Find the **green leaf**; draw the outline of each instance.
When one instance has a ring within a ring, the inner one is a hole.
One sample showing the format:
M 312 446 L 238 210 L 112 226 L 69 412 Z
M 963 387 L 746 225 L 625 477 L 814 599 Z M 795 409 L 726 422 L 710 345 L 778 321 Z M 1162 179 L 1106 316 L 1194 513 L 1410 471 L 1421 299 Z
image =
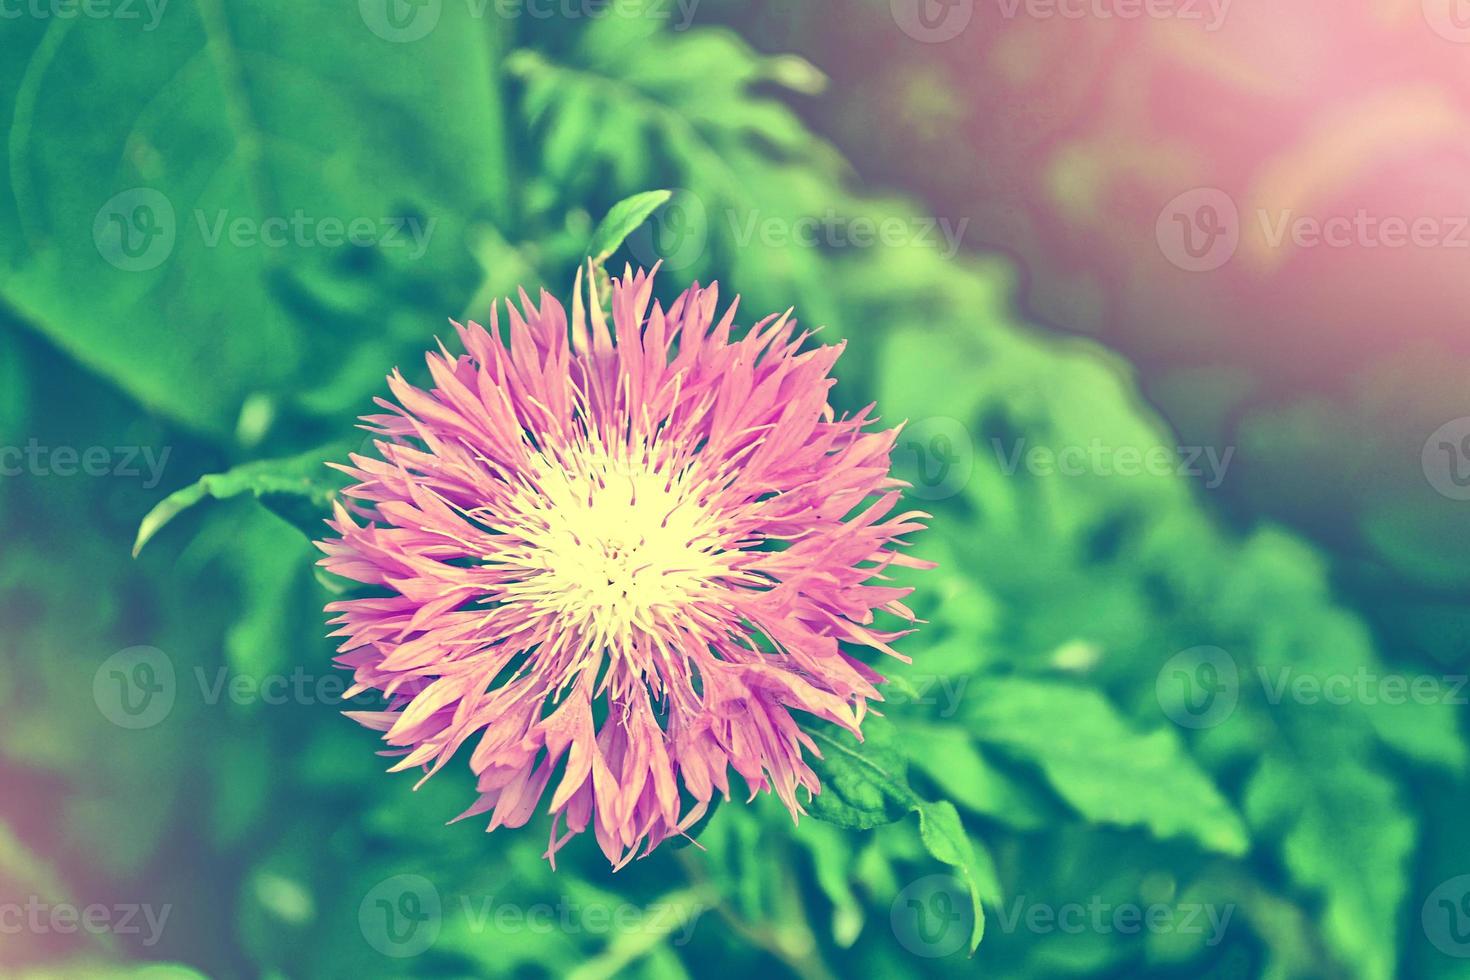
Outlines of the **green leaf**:
M 1363 709 L 1379 738 L 1394 750 L 1420 762 L 1440 766 L 1452 773 L 1464 773 L 1469 755 L 1458 726 L 1457 701 L 1463 686 L 1458 680 L 1431 675 L 1418 675 L 1404 678 L 1404 684 L 1413 686 L 1415 697 L 1401 700 L 1377 698 L 1364 704 Z
M 313 539 L 319 535 L 343 481 L 325 464 L 328 459 L 339 458 L 340 445 L 334 444 L 289 458 L 251 462 L 222 473 L 204 476 L 194 483 L 171 494 L 152 509 L 141 522 L 133 550 L 135 556 L 165 526 L 179 514 L 208 498 L 222 500 L 249 494 Z
M 197 430 L 227 438 L 244 401 L 252 392 L 293 393 L 366 325 L 362 321 L 326 324 L 313 311 L 311 281 L 361 283 L 367 315 L 415 313 L 432 330 L 473 288 L 476 267 L 466 247 L 468 225 L 484 213 L 499 222 L 509 212 L 495 32 L 501 19 L 475 16 L 463 3 L 417 9 L 413 21 L 433 26 L 425 36 L 403 37 L 384 3 L 300 5 L 284 0 L 233 5 L 210 0 L 104 20 L 36 16 L 7 21 L 0 39 L 0 129 L 9 135 L 9 177 L 0 188 L 0 296 L 34 329 L 149 407 Z
M 864 722 L 865 740 L 861 744 L 834 726 L 814 728 L 810 733 L 824 747 L 824 758 L 813 764 L 823 782 L 823 791 L 813 797 L 809 810 L 814 817 L 850 829 L 870 829 L 894 822 L 912 811 L 919 814 L 921 840 L 932 857 L 959 870 L 971 895 L 975 918 L 970 945 L 971 953 L 977 948 L 985 932 L 982 899 L 998 902 L 1001 892 L 992 860 L 983 847 L 977 848 L 965 831 L 956 808 L 948 801 L 932 802 L 921 799 L 909 786 L 906 778 L 907 760 L 897 745 L 896 729 L 884 719 L 874 716 Z
M 1164 728 L 1145 734 L 1132 730 L 1108 701 L 1096 691 L 1067 684 L 1017 678 L 989 678 L 969 692 L 971 730 L 983 744 L 992 744 L 1040 767 L 1056 792 L 1090 821 L 1145 827 L 1160 838 L 1190 837 L 1209 849 L 1240 856 L 1249 848 L 1245 829 L 1238 815 L 1185 750 L 1176 732 Z
M 1372 980 L 1385 980 L 1395 975 L 1395 938 L 1400 906 L 1408 890 L 1407 865 L 1416 843 L 1415 821 L 1403 810 L 1393 780 L 1365 767 L 1356 755 L 1342 751 L 1330 730 L 1315 746 L 1313 730 L 1301 725 L 1293 749 L 1274 752 L 1264 760 L 1247 787 L 1245 807 L 1253 825 L 1267 832 L 1279 830 L 1284 861 L 1296 881 L 1326 896 L 1321 928 L 1343 963 L 1351 966 L 1354 975 Z
M 1001 891 L 993 861 L 985 848 L 976 848 L 964 828 L 957 809 L 947 801 L 922 802 L 913 808 L 919 813 L 920 835 L 926 849 L 936 859 L 957 869 L 964 880 L 971 897 L 975 918 L 970 940 L 970 951 L 977 949 L 984 935 L 985 918 L 981 899 L 997 904 L 1001 901 Z
M 815 818 L 849 829 L 866 830 L 894 822 L 911 810 L 917 799 L 907 783 L 907 759 L 897 744 L 897 737 L 892 725 L 885 719 L 873 715 L 863 721 L 864 741 L 859 744 L 848 734 L 832 725 L 815 726 L 809 732 L 822 748 L 823 758 L 811 762 L 822 783 L 822 791 L 813 797 L 808 808 Z
M 1052 801 L 1042 798 L 1046 791 L 1013 778 L 988 759 L 973 742 L 968 733 L 961 729 L 922 726 L 912 723 L 905 725 L 905 740 L 913 766 L 934 782 L 943 795 L 966 809 L 1003 821 L 1021 829 L 1036 830 L 1048 823 L 1060 810 Z
M 621 246 L 628 236 L 647 220 L 657 209 L 673 196 L 669 190 L 654 190 L 633 195 L 615 204 L 594 231 L 587 250 L 593 264 L 601 265 Z

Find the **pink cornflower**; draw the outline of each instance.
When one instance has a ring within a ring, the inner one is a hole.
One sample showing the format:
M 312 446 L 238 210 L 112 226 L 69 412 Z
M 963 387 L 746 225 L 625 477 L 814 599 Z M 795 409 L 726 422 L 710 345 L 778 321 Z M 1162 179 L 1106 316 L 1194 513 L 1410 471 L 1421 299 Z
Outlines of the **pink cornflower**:
M 603 852 L 617 866 L 699 821 L 717 790 L 728 800 L 731 766 L 752 792 L 774 791 L 795 817 L 803 811 L 796 790 L 821 791 L 802 749 L 821 755 L 792 712 L 833 722 L 855 733 L 883 677 L 851 652 L 863 646 L 908 661 L 888 645 L 899 635 L 874 628 L 875 609 L 914 619 L 901 600 L 910 590 L 878 584 L 888 566 L 928 567 L 894 549 L 925 514 L 890 515 L 904 484 L 890 476 L 889 455 L 899 430 L 865 431 L 872 406 L 852 417 L 835 418 L 827 399 L 840 346 L 804 350 L 789 314 L 767 317 L 733 341 L 734 305 L 716 320 L 717 287 L 691 286 L 666 310 L 651 302 L 652 274 L 630 271 L 612 283 L 611 332 L 593 283 L 585 309 L 579 273 L 569 326 L 564 308 L 543 290 L 538 307 L 521 291 L 523 312 L 508 304 L 508 342 L 493 308 L 490 327 L 454 325 L 467 354 L 429 353 L 432 389 L 416 389 L 396 371 L 387 380 L 398 403 L 377 399 L 388 413 L 363 417 L 381 457 L 351 456 L 351 511 L 338 504 L 322 565 L 381 594 L 330 603 L 343 642 L 337 660 L 356 674 L 349 696 L 372 689 L 387 696 L 387 710 L 349 714 L 383 734 L 399 770 L 422 766 L 428 779 L 470 739 L 480 798 L 460 818 L 491 812 L 489 828 L 525 825 L 554 778 L 549 856 L 591 824 Z

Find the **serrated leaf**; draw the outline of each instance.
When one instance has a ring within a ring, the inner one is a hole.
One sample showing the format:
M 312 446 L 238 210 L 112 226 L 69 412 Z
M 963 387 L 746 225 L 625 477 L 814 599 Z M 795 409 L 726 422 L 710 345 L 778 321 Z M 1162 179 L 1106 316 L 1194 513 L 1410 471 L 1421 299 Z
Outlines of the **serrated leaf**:
M 1229 803 L 1185 750 L 1177 734 L 1165 728 L 1142 734 L 1129 727 L 1111 704 L 1097 691 L 1069 684 L 1017 678 L 991 678 L 976 686 L 969 696 L 969 727 L 982 744 L 992 744 L 1040 767 L 1055 791 L 1087 819 L 1102 823 L 1145 827 L 1160 838 L 1188 836 L 1209 849 L 1233 855 L 1243 854 L 1249 845 L 1244 825 Z
M 837 322 L 838 311 L 829 288 L 830 265 L 817 249 L 793 248 L 743 227 L 753 220 L 771 219 L 789 225 L 810 217 L 813 207 L 859 209 L 840 183 L 849 168 L 830 144 L 814 136 L 797 114 L 758 87 L 774 73 L 790 75 L 792 66 L 776 65 L 731 33 L 714 31 L 648 32 L 630 18 L 604 18 L 590 25 L 583 44 L 553 60 L 540 51 L 519 50 L 507 62 L 507 69 L 525 83 L 523 111 L 539 153 L 538 170 L 553 176 L 555 205 L 547 208 L 564 213 L 584 203 L 580 192 L 630 194 L 657 183 L 678 186 L 655 224 L 638 228 L 627 247 L 646 266 L 658 259 L 683 278 L 737 280 L 745 303 L 779 310 L 795 304 L 810 322 Z M 637 133 L 632 142 L 658 151 L 631 155 L 605 135 L 610 132 Z M 690 71 L 701 79 L 700 86 L 689 86 Z M 864 209 L 864 221 L 877 217 Z
M 1395 975 L 1395 936 L 1400 904 L 1408 891 L 1407 862 L 1415 847 L 1415 823 L 1403 810 L 1392 781 L 1326 743 L 1311 758 L 1278 751 L 1265 759 L 1248 785 L 1245 806 L 1253 825 L 1280 830 L 1283 857 L 1295 880 L 1326 897 L 1321 929 L 1353 974 L 1370 980 L 1385 980 Z M 1301 739 L 1312 737 L 1309 730 L 1297 736 Z
M 1363 704 L 1363 709 L 1379 738 L 1396 751 L 1423 763 L 1438 765 L 1453 773 L 1464 772 L 1467 761 L 1467 747 L 1458 727 L 1457 705 L 1463 703 L 1464 679 L 1424 675 L 1404 679 L 1405 685 L 1413 685 L 1414 696 L 1401 699 L 1375 698 Z
M 208 475 L 168 496 L 151 510 L 140 524 L 133 550 L 134 557 L 164 527 L 179 514 L 206 499 L 222 500 L 249 494 L 313 539 L 322 532 L 324 518 L 329 516 L 331 504 L 344 482 L 326 464 L 327 460 L 345 458 L 345 448 L 334 444 L 284 459 L 253 461 L 222 473 Z
M 593 232 L 587 251 L 593 264 L 602 264 L 621 246 L 628 236 L 647 220 L 657 209 L 673 196 L 669 190 L 654 190 L 633 195 L 616 203 Z

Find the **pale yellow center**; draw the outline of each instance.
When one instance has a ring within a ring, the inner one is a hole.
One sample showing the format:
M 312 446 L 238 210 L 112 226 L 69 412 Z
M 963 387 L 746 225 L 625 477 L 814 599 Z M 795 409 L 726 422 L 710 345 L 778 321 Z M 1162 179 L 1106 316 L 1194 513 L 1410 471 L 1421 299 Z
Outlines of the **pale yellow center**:
M 675 473 L 649 461 L 645 452 L 622 450 L 611 451 L 594 444 L 565 462 L 536 457 L 533 475 L 515 500 L 522 519 L 516 532 L 528 545 L 514 560 L 534 574 L 506 587 L 506 597 L 530 601 L 570 626 L 576 626 L 605 641 L 637 629 L 651 631 L 664 615 L 701 596 L 710 581 L 724 570 L 716 524 L 708 508 L 699 501 L 691 471 Z

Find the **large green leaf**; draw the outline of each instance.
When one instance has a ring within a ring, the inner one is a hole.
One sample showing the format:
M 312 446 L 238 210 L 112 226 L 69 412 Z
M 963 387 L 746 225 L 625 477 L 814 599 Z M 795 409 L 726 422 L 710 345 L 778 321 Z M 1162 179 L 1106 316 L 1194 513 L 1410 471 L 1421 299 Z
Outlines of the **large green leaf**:
M 162 16 L 127 18 L 42 17 L 7 19 L 0 45 L 0 130 L 10 133 L 9 180 L 0 183 L 0 296 L 32 327 L 154 409 L 201 430 L 227 435 L 248 393 L 290 396 L 302 380 L 332 373 L 342 344 L 382 330 L 385 308 L 402 314 L 415 302 L 430 330 L 459 309 L 477 277 L 465 231 L 476 218 L 501 220 L 507 213 L 494 17 L 475 18 L 467 4 L 434 4 L 434 28 L 421 37 L 394 28 L 379 5 L 341 0 L 305 5 L 276 0 L 239 4 L 205 1 L 157 6 Z M 326 316 L 348 281 L 358 292 L 351 316 Z
M 1395 918 L 1407 887 L 1406 862 L 1415 845 L 1415 823 L 1403 812 L 1392 781 L 1326 745 L 1323 755 L 1297 760 L 1285 751 L 1266 758 L 1247 787 L 1246 806 L 1251 822 L 1282 836 L 1282 852 L 1294 879 L 1325 894 L 1326 901 L 1321 928 L 1357 976 L 1378 980 L 1395 976 Z
M 1132 728 L 1100 693 L 1070 684 L 1015 678 L 991 678 L 976 686 L 966 713 L 972 731 L 982 743 L 997 746 L 1040 767 L 1057 793 L 1087 818 L 1102 823 L 1144 826 L 1159 837 L 1188 836 L 1208 848 L 1232 855 L 1243 854 L 1249 846 L 1244 826 L 1234 810 L 1189 755 L 1175 732 L 1164 728 L 1143 734 Z
M 1037 790 L 1004 772 L 974 744 L 972 737 L 963 728 L 932 726 L 904 719 L 904 742 L 910 749 L 911 764 L 931 780 L 948 799 L 965 808 L 1023 829 L 1038 830 L 1054 820 L 1058 808 L 1043 798 L 1044 790 Z

